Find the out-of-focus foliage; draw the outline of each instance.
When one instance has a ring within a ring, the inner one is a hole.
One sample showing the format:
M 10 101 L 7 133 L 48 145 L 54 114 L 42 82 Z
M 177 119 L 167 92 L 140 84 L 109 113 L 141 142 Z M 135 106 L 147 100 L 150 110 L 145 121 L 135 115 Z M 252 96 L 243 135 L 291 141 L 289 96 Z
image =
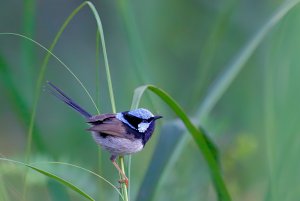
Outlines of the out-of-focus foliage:
M 140 1 L 93 1 L 102 19 L 116 100 L 117 111 L 129 110 L 134 89 L 142 84 L 155 84 L 169 93 L 193 118 L 210 90 L 213 82 L 237 56 L 250 40 L 264 25 L 272 15 L 285 1 L 241 1 L 235 0 L 215 1 Z M 298 107 L 300 100 L 299 90 L 300 60 L 298 54 L 300 50 L 299 27 L 300 7 L 297 5 L 270 31 L 213 109 L 200 123 L 220 150 L 220 159 L 226 183 L 233 200 L 265 200 L 269 201 L 296 200 L 300 197 L 300 159 L 300 135 L 298 135 L 300 114 Z M 20 161 L 24 160 L 29 118 L 33 105 L 34 90 L 37 77 L 45 52 L 31 43 L 17 37 L 0 35 L 0 154 Z M 37 109 L 37 119 L 33 140 L 33 148 L 31 152 L 31 161 L 62 161 L 78 165 L 97 172 L 117 185 L 117 174 L 109 160 L 109 155 L 103 151 L 99 160 L 98 149 L 86 129 L 81 117 L 43 91 Z M 169 140 L 175 145 L 172 156 L 162 167 L 162 172 L 149 164 L 156 149 L 164 152 L 162 140 L 169 141 L 157 131 L 143 151 L 132 157 L 131 174 L 131 195 L 132 201 L 137 196 L 149 166 L 155 175 L 160 175 L 150 200 L 216 200 L 208 169 L 195 143 L 187 137 L 183 141 Z M 81 2 L 77 1 L 0 1 L 0 32 L 13 32 L 25 34 L 47 47 L 51 44 L 55 35 L 66 18 Z M 74 18 L 60 38 L 53 52 L 67 64 L 84 83 L 95 98 L 96 94 L 96 23 L 90 11 L 86 7 Z M 42 167 L 53 172 L 80 187 L 97 200 L 118 200 L 118 194 L 110 187 L 97 178 L 73 168 L 44 164 Z M 28 200 L 40 200 L 41 196 L 46 200 L 82 200 L 81 196 L 74 193 L 60 184 L 30 172 L 27 193 Z M 96 112 L 80 86 L 60 64 L 52 58 L 47 69 L 46 78 L 59 86 L 81 105 L 92 113 Z M 0 166 L 0 200 L 20 200 L 23 188 L 23 175 L 26 169 L 2 162 Z M 158 127 L 177 117 L 157 98 L 151 95 L 144 98 L 141 105 L 163 115 L 164 119 Z M 110 103 L 102 56 L 100 56 L 100 112 L 110 112 Z M 163 134 L 181 125 L 176 126 L 165 129 Z M 184 135 L 184 131 L 179 131 L 183 134 L 174 133 L 174 137 Z M 166 141 L 166 154 L 170 150 Z

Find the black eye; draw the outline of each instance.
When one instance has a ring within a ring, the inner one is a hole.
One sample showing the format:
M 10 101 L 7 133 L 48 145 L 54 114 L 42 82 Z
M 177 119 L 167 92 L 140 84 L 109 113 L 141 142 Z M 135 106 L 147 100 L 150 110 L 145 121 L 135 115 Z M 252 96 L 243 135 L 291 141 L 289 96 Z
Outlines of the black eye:
M 131 124 L 134 128 L 138 129 L 138 126 L 143 120 L 135 116 L 131 115 L 127 113 L 126 113 L 124 114 L 123 114 L 125 119 L 127 120 L 129 124 Z
M 149 124 L 152 120 L 153 122 L 154 117 L 150 117 L 150 118 L 146 120 Z

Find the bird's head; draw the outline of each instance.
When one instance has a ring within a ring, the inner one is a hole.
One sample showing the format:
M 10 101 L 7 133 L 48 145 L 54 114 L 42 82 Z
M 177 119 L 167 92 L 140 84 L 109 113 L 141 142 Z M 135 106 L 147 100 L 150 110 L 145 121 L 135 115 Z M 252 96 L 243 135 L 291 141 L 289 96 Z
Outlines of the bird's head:
M 161 116 L 154 116 L 149 110 L 142 108 L 138 108 L 140 109 L 137 109 L 120 113 L 117 113 L 116 118 L 123 122 L 124 123 L 128 126 L 137 131 L 140 133 L 146 133 L 150 131 L 151 131 L 151 135 L 154 129 L 154 121 L 158 119 L 163 117 Z

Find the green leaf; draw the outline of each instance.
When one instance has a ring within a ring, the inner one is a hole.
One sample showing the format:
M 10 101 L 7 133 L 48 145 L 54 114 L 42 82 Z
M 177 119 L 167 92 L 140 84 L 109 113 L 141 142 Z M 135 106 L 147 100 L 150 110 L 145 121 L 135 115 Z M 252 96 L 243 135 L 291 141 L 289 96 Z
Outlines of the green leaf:
M 70 197 L 63 184 L 57 182 L 54 180 L 49 180 L 47 183 L 48 190 L 51 197 L 51 200 L 56 201 L 64 200 L 65 201 L 70 201 Z
M 26 166 L 40 173 L 57 181 L 61 183 L 67 187 L 68 187 L 74 191 L 80 194 L 88 199 L 93 201 L 94 199 L 86 193 L 71 183 L 51 173 L 35 167 L 28 164 L 26 164 Z
M 163 175 L 166 171 L 165 170 L 170 160 L 171 160 L 170 155 L 176 151 L 176 148 L 180 142 L 181 136 L 185 133 L 181 126 L 180 128 L 177 123 L 172 122 L 167 124 L 162 127 L 156 147 L 151 159 L 143 181 L 139 189 L 138 194 L 136 198 L 137 201 L 141 200 L 146 201 L 151 201 L 154 197 L 160 181 L 162 180 Z
M 116 108 L 113 90 L 111 78 L 106 49 L 103 29 L 101 21 L 98 13 L 94 5 L 90 1 L 86 1 L 81 4 L 70 14 L 61 27 L 55 37 L 49 49 L 46 48 L 37 42 L 23 35 L 15 33 L 0 33 L 0 35 L 12 35 L 21 37 L 26 39 L 34 43 L 42 48 L 48 52 L 44 59 L 42 65 L 38 74 L 38 78 L 36 84 L 35 92 L 34 97 L 33 110 L 30 117 L 29 127 L 28 131 L 27 142 L 26 161 L 29 161 L 29 156 L 31 151 L 32 137 L 33 131 L 34 131 L 37 108 L 41 91 L 42 84 L 44 80 L 47 65 L 51 56 L 55 57 L 72 75 L 78 82 L 85 91 L 89 97 L 96 109 L 99 114 L 100 112 L 96 104 L 87 90 L 82 83 L 77 77 L 59 58 L 55 56 L 52 52 L 62 34 L 67 26 L 77 13 L 82 10 L 84 6 L 88 6 L 93 14 L 96 21 L 98 32 L 99 32 L 102 46 L 104 60 L 107 80 L 112 109 L 112 113 L 116 113 Z M 127 196 L 127 192 L 125 189 L 124 195 L 126 201 Z M 125 188 L 125 185 L 121 185 L 124 187 Z
M 230 85 L 237 76 L 240 71 L 241 71 L 245 64 L 256 49 L 270 31 L 287 13 L 299 3 L 299 0 L 295 0 L 293 1 L 285 1 L 282 5 L 266 23 L 257 33 L 245 46 L 225 69 L 216 80 L 213 84 L 200 107 L 196 115 L 196 119 L 201 119 L 207 115 L 226 91 Z M 181 143 L 179 145 L 173 144 L 178 148 L 174 148 L 174 152 L 169 155 L 168 159 L 172 158 L 171 160 L 178 157 L 178 152 L 181 152 L 182 148 L 187 141 L 187 137 L 184 135 L 181 137 L 179 136 Z M 146 89 L 145 86 L 137 89 L 132 102 L 132 107 L 137 107 L 143 93 Z M 144 184 L 150 178 L 147 178 L 149 173 L 147 172 L 143 183 L 141 189 L 141 194 L 148 193 L 143 190 Z M 206 141 L 207 145 L 213 153 L 214 146 L 210 146 L 209 141 Z M 151 163 L 158 159 L 154 157 Z M 148 195 L 151 197 L 151 191 Z M 216 154 L 215 158 L 219 158 Z M 165 170 L 162 167 L 161 171 Z M 214 152 L 217 154 L 219 152 Z
M 190 120 L 186 114 L 183 110 L 173 98 L 161 89 L 152 85 L 147 85 L 139 87 L 135 90 L 132 103 L 132 108 L 138 107 L 141 98 L 146 90 L 148 90 L 154 93 L 161 98 L 161 100 L 165 102 L 172 110 L 182 121 L 189 132 L 193 138 L 198 147 L 202 153 L 205 159 L 208 164 L 209 168 L 212 178 L 219 200 L 231 200 L 231 199 L 221 175 L 221 173 L 215 153 L 216 148 L 212 148 L 212 144 L 208 138 L 206 137 L 205 133 L 202 129 L 198 129 Z
M 4 158 L 0 158 L 0 160 L 8 162 L 10 162 L 21 165 L 25 166 L 31 169 L 36 171 L 37 172 L 55 180 L 60 183 L 74 191 L 78 193 L 89 200 L 95 201 L 94 200 L 94 199 L 82 190 L 80 189 L 76 186 L 66 180 L 55 175 L 51 173 L 44 170 L 38 168 L 29 164 L 13 160 Z

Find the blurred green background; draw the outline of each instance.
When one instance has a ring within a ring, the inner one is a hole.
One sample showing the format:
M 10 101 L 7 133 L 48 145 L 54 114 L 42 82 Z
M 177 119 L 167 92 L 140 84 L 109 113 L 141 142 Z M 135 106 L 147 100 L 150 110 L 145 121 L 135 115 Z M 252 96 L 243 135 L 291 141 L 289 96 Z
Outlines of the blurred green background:
M 233 77 L 233 81 L 211 110 L 200 119 L 197 112 L 213 89 L 216 78 L 226 78 L 225 73 L 239 58 L 253 37 L 266 26 L 267 22 L 286 1 L 275 0 L 253 1 L 224 0 L 148 1 L 105 0 L 93 2 L 102 20 L 116 101 L 117 111 L 124 111 L 130 108 L 134 88 L 144 84 L 153 84 L 165 90 L 181 105 L 191 118 L 205 129 L 218 148 L 225 181 L 233 200 L 300 200 L 300 144 L 299 125 L 300 113 L 299 107 L 300 45 L 300 7 L 296 5 L 268 32 L 237 75 Z M 198 149 L 170 109 L 153 94 L 144 97 L 141 105 L 164 117 L 154 135 L 143 151 L 132 157 L 130 200 L 217 200 L 207 166 Z M 39 71 L 46 52 L 27 40 L 11 35 L 0 35 L 0 155 L 24 162 L 30 114 L 33 108 L 34 92 Z M 116 185 L 118 176 L 109 159 L 109 154 L 98 150 L 80 116 L 42 90 L 37 108 L 37 118 L 30 158 L 30 162 L 57 161 L 68 162 L 95 171 Z M 53 52 L 80 78 L 100 106 L 101 113 L 111 112 L 103 59 L 101 51 L 99 63 L 101 70 L 97 73 L 96 40 L 96 22 L 87 6 L 75 16 L 60 38 Z M 72 1 L 2 0 L 0 4 L 0 33 L 11 32 L 23 34 L 49 48 L 60 27 L 73 10 L 84 1 Z M 96 177 L 74 168 L 61 165 L 47 164 L 36 164 L 40 167 L 65 178 L 84 190 L 97 200 L 118 200 L 118 195 L 112 188 Z M 84 198 L 60 184 L 29 170 L 27 200 L 57 200 L 83 200 Z M 56 59 L 51 58 L 44 79 L 53 82 L 91 113 L 97 113 L 81 87 Z M 0 161 L 0 200 L 21 200 L 24 167 Z M 100 79 L 100 90 L 96 86 L 96 72 Z

